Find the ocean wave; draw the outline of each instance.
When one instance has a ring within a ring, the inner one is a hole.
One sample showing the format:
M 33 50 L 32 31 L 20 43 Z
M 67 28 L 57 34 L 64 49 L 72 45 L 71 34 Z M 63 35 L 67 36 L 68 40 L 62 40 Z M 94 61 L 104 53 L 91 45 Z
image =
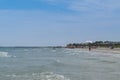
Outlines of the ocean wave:
M 0 52 L 0 57 L 11 57 L 11 55 L 8 55 L 8 52 Z
M 53 53 L 57 52 L 55 51 L 57 50 L 52 50 Z
M 106 57 L 115 57 L 120 58 L 120 54 L 111 53 L 107 52 L 109 53 L 105 52 L 92 52 L 89 54 L 93 56 Z
M 68 55 L 74 56 L 75 55 L 80 55 L 82 53 L 83 55 L 83 53 L 87 54 L 90 53 L 90 52 L 86 50 L 76 49 L 65 49 L 64 52 L 65 53 Z
M 57 66 L 64 66 L 68 64 L 64 63 L 57 59 L 58 60 L 54 60 L 54 63 L 53 61 L 52 65 Z
M 9 55 L 8 52 L 0 52 L 0 57 L 17 57 L 15 56 Z
M 27 49 L 22 50 L 26 52 L 30 50 Z
M 14 75 L 6 75 L 6 77 L 14 80 L 71 80 L 67 78 L 62 75 L 56 74 L 52 72 L 44 72 L 42 73 L 34 73 L 30 74 L 18 75 L 12 74 Z
M 71 80 L 66 78 L 62 75 L 56 74 L 55 74 L 52 72 L 44 72 L 46 73 L 41 73 L 40 75 L 42 79 L 43 80 Z

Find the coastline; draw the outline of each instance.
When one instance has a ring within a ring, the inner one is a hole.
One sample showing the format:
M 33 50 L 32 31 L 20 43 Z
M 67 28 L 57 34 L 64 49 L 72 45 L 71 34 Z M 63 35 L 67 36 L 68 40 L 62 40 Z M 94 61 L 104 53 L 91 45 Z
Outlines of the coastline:
M 108 48 L 98 48 L 96 49 L 95 49 L 90 50 L 94 52 L 98 52 L 111 53 L 120 54 L 120 48 L 116 48 L 112 49 Z
M 89 48 L 73 48 L 81 51 L 84 51 L 95 52 L 110 53 L 119 54 L 120 54 L 120 48 L 116 48 L 112 49 L 108 48 L 97 48 L 93 49 L 92 47 L 91 51 L 89 51 Z

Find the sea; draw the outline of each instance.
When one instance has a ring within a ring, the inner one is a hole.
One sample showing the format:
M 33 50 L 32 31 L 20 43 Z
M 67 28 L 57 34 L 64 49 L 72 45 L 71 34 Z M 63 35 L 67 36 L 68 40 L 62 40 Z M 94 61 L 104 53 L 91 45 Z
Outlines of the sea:
M 0 50 L 0 80 L 120 80 L 120 54 L 110 53 L 96 52 L 85 50 L 75 49 L 59 48 L 55 48 L 29 47 L 1 47 Z

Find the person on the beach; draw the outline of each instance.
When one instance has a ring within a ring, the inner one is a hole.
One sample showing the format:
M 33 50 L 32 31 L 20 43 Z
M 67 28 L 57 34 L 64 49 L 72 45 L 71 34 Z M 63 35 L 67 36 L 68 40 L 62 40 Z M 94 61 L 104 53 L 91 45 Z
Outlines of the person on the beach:
M 91 46 L 89 46 L 89 51 L 91 51 Z
M 91 44 L 89 42 L 89 51 L 91 51 Z

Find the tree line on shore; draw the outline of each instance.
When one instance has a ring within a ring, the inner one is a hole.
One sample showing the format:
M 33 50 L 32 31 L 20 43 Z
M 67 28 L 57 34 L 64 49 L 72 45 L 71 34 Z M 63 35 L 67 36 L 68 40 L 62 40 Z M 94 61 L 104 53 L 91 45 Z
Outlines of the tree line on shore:
M 108 48 L 112 48 L 110 49 L 116 48 L 120 48 L 120 42 L 110 41 L 97 41 L 93 42 L 89 43 L 90 42 L 82 43 L 71 43 L 66 45 L 67 48 L 89 48 L 87 47 L 96 48 L 101 47 Z

